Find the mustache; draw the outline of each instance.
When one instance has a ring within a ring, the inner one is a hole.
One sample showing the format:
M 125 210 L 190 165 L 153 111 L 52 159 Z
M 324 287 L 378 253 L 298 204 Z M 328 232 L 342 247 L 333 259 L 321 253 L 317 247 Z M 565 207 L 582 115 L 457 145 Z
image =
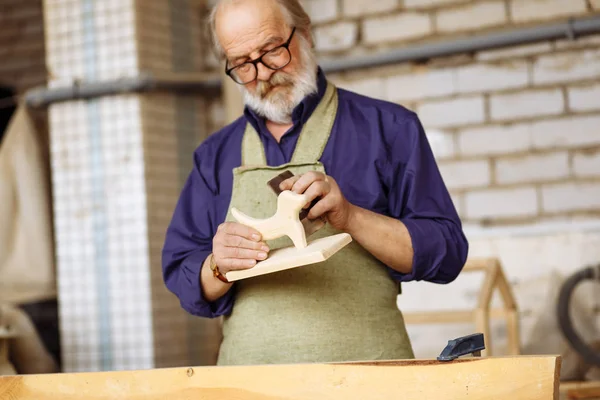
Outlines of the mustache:
M 256 87 L 255 91 L 258 96 L 262 99 L 274 86 L 289 86 L 293 85 L 294 81 L 292 76 L 282 71 L 278 71 L 273 74 L 268 81 L 258 81 Z

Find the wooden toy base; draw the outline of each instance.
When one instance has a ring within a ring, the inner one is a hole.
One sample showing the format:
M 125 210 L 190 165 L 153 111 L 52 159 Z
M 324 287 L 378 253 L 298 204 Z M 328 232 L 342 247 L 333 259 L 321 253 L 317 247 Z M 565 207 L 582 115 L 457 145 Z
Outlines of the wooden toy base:
M 273 250 L 267 259 L 258 263 L 253 267 L 247 270 L 231 271 L 225 275 L 230 282 L 293 268 L 325 261 L 352 241 L 351 236 L 345 232 L 331 236 L 317 239 L 308 243 L 308 246 L 304 248 L 289 247 Z

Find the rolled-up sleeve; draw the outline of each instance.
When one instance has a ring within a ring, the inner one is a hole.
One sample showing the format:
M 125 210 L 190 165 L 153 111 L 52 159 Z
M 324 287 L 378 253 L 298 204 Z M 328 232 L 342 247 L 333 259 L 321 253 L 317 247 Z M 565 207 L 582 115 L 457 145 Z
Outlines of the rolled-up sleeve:
M 163 278 L 168 290 L 177 296 L 183 309 L 193 315 L 210 318 L 214 318 L 231 312 L 233 301 L 233 290 L 229 290 L 225 295 L 213 302 L 207 302 L 203 296 L 200 281 L 200 274 L 203 263 L 212 250 L 212 240 L 215 230 L 215 204 L 216 196 L 204 177 L 209 171 L 204 171 L 202 157 L 212 158 L 201 146 L 194 156 L 194 166 L 182 190 L 166 233 L 162 254 L 162 268 Z
M 414 252 L 412 270 L 408 275 L 391 269 L 390 274 L 399 281 L 408 281 L 423 280 L 435 283 L 449 283 L 459 275 L 466 261 L 468 253 L 468 242 L 462 230 L 462 224 L 440 172 L 424 130 L 417 116 L 414 114 L 398 123 L 398 127 L 401 131 L 394 142 L 391 154 L 405 154 L 406 157 L 392 157 L 390 172 L 394 175 L 389 180 L 393 183 L 388 197 L 390 213 L 405 225 L 410 235 Z

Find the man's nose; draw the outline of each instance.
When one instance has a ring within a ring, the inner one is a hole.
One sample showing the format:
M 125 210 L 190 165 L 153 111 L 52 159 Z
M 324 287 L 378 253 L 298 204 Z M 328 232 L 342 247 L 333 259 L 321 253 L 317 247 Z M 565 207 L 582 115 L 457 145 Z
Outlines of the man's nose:
M 268 81 L 274 72 L 273 70 L 268 68 L 261 63 L 259 63 L 261 62 L 257 63 L 257 79 L 263 81 Z

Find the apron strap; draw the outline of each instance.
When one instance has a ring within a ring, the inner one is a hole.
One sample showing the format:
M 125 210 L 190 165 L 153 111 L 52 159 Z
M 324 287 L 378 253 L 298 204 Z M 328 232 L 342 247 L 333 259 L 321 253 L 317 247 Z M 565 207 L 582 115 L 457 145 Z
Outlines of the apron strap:
M 242 142 L 242 160 L 241 165 L 246 166 L 266 166 L 267 164 L 265 152 L 261 141 L 259 135 L 250 123 L 247 123 Z
M 337 114 L 338 105 L 337 88 L 332 83 L 328 82 L 326 91 L 322 99 L 305 125 L 300 135 L 293 155 L 291 161 L 293 163 L 310 163 L 317 162 L 320 158 L 327 143 Z
M 328 81 L 326 92 L 311 116 L 303 128 L 291 160 L 292 163 L 312 163 L 318 161 L 328 141 L 337 113 L 338 104 L 337 89 L 335 85 Z M 249 122 L 247 123 L 242 142 L 242 166 L 266 166 L 267 164 L 264 149 L 258 133 Z

